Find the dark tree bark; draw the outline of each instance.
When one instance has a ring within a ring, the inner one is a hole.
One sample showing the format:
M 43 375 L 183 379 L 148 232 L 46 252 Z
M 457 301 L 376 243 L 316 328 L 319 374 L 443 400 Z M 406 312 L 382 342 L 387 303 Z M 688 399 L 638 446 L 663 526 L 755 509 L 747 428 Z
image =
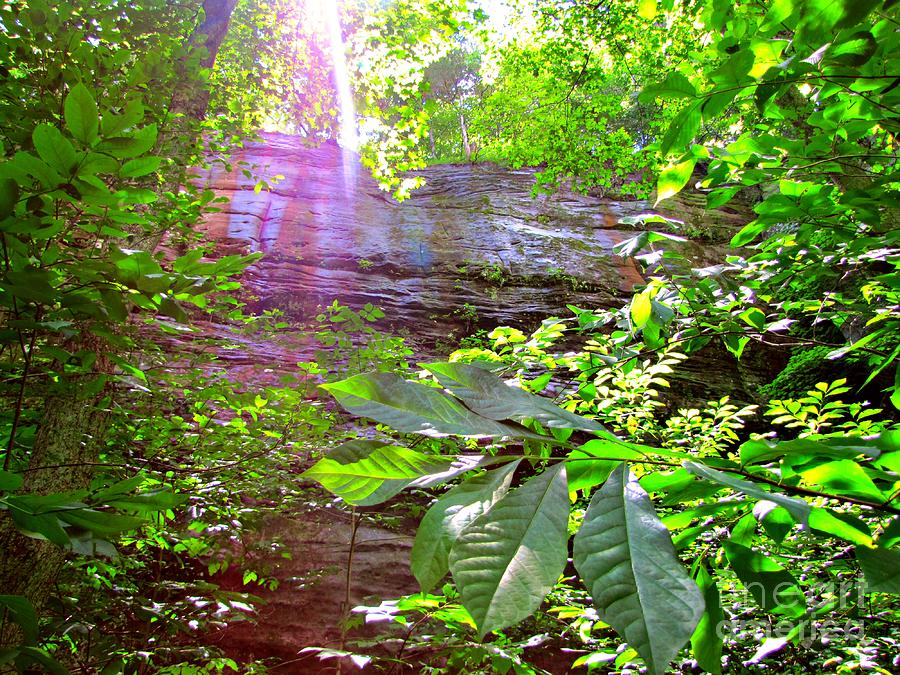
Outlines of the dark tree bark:
M 69 382 L 66 392 L 46 398 L 42 420 L 37 430 L 22 492 L 38 495 L 69 492 L 88 488 L 109 423 L 109 412 L 101 405 L 108 392 L 90 393 L 88 375 Z M 19 531 L 8 514 L 4 511 L 0 516 L 0 588 L 4 594 L 25 596 L 39 613 L 51 593 L 66 556 L 67 551 L 52 543 L 26 536 Z M 79 341 L 79 349 L 94 349 L 99 354 L 94 368 L 101 374 L 109 371 L 109 363 L 103 354 L 103 345 L 96 338 Z M 17 626 L 8 621 L 0 627 L 0 649 L 17 645 L 20 638 Z
M 206 48 L 207 53 L 200 61 L 201 67 L 213 69 L 220 47 L 227 34 L 232 14 L 238 0 L 203 0 L 204 19 L 196 29 L 190 39 L 191 45 L 196 48 Z M 201 86 L 197 87 L 186 86 L 175 92 L 172 105 L 173 111 L 184 113 L 197 119 L 205 118 L 211 93 L 205 83 Z
M 204 20 L 192 36 L 192 41 L 198 46 L 205 46 L 208 51 L 207 56 L 201 61 L 201 65 L 206 68 L 213 68 L 219 50 L 228 30 L 232 13 L 238 0 L 204 0 L 203 6 L 205 15 Z

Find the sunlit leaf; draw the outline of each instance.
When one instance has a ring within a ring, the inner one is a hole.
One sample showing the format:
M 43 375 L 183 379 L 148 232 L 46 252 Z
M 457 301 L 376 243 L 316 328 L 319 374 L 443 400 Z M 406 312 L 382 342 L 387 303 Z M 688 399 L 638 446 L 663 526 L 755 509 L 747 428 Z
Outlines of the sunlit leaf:
M 468 480 L 453 488 L 441 497 L 428 511 L 419 525 L 411 553 L 411 569 L 424 593 L 430 590 L 449 572 L 449 552 L 460 533 L 470 522 L 485 512 L 507 492 L 518 462 L 516 461 Z
M 371 418 L 402 432 L 439 436 L 452 434 L 479 437 L 506 436 L 544 438 L 530 432 L 521 426 L 489 419 L 473 412 L 456 399 L 436 389 L 423 384 L 408 381 L 398 375 L 391 373 L 374 372 L 354 376 L 345 380 L 320 386 L 335 397 L 342 406 L 354 414 Z
M 451 574 L 461 593 L 462 602 L 477 624 L 480 638 L 491 631 L 507 627 L 531 615 L 556 582 L 565 565 L 569 505 L 564 464 L 560 463 L 528 481 L 525 485 L 507 494 L 488 511 L 477 518 L 462 530 L 452 547 L 449 559 Z
M 355 440 L 338 446 L 301 475 L 319 482 L 322 486 L 351 504 L 368 505 L 382 502 L 397 494 L 415 478 L 446 467 L 449 463 L 448 459 L 428 455 L 403 447 L 387 445 L 377 441 Z
M 820 507 L 812 510 L 809 517 L 809 526 L 811 530 L 840 538 L 860 546 L 870 546 L 872 542 L 872 537 L 867 525 L 863 521 L 848 514 L 836 512 Z
M 848 459 L 828 462 L 800 473 L 805 482 L 818 486 L 822 486 L 826 491 L 841 495 L 854 496 L 880 503 L 885 497 L 882 491 L 877 487 L 872 479 L 858 462 Z
M 435 375 L 440 383 L 465 403 L 467 407 L 478 414 L 493 420 L 514 420 L 520 422 L 530 418 L 539 421 L 544 427 L 553 428 L 580 429 L 585 431 L 606 432 L 605 428 L 597 422 L 564 410 L 546 399 L 505 383 L 502 379 L 485 369 L 471 364 L 441 362 L 422 364 L 424 368 Z
M 683 189 L 688 182 L 691 176 L 696 163 L 696 159 L 692 157 L 669 167 L 663 170 L 658 178 L 657 187 L 657 195 L 656 204 L 675 195 Z
M 799 523 L 806 525 L 811 508 L 808 503 L 803 500 L 768 491 L 751 482 L 691 461 L 684 461 L 683 465 L 685 469 L 698 476 L 721 484 L 744 493 L 757 499 L 769 500 L 783 507 L 791 513 Z
M 637 293 L 632 298 L 630 310 L 630 315 L 632 323 L 635 329 L 640 329 L 644 327 L 649 320 L 652 312 L 652 305 L 651 298 L 645 293 Z

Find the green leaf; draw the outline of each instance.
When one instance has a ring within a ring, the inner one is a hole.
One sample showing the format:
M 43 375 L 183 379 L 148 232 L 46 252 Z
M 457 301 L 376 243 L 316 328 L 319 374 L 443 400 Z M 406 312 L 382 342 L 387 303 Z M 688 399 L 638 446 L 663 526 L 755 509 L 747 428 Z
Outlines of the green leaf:
M 677 72 L 670 72 L 663 82 L 646 86 L 639 95 L 639 101 L 643 103 L 651 103 L 657 98 L 667 99 L 690 98 L 696 97 L 696 89 L 685 76 Z
M 601 619 L 614 628 L 645 660 L 649 672 L 660 675 L 666 671 L 668 664 L 691 636 L 703 613 L 703 595 L 678 561 L 668 531 L 659 519 L 647 495 L 623 463 L 593 497 L 574 541 L 574 563 L 592 596 Z
M 403 447 L 387 445 L 377 441 L 355 440 L 338 446 L 301 475 L 319 482 L 323 487 L 351 504 L 370 505 L 384 501 L 397 494 L 414 479 L 448 466 L 449 460 L 428 455 Z
M 120 496 L 115 498 L 110 498 L 106 504 L 119 510 L 140 513 L 155 513 L 171 509 L 188 501 L 188 495 L 178 494 L 167 487 L 137 494 Z
M 22 533 L 30 537 L 47 540 L 59 546 L 64 547 L 69 543 L 69 539 L 55 514 L 34 513 L 14 507 L 13 499 L 9 498 L 12 507 L 9 511 L 15 524 Z
M 61 521 L 101 535 L 111 535 L 135 530 L 145 522 L 143 518 L 93 510 L 94 509 L 75 509 L 60 511 L 57 515 Z
M 50 167 L 63 176 L 71 176 L 76 163 L 76 154 L 74 148 L 68 139 L 54 126 L 47 124 L 41 124 L 35 128 L 32 137 L 35 148 L 42 160 Z
M 135 132 L 130 136 L 109 138 L 101 142 L 97 147 L 98 151 L 107 153 L 112 156 L 121 159 L 129 159 L 137 157 L 151 150 L 156 143 L 157 135 L 157 125 L 151 124 Z
M 768 461 L 782 456 L 787 457 L 804 456 L 815 457 L 853 458 L 863 455 L 874 459 L 880 456 L 882 446 L 889 447 L 890 439 L 883 434 L 879 437 L 861 438 L 852 436 L 817 439 L 805 438 L 779 442 L 774 442 L 764 439 L 747 441 L 740 446 L 739 451 L 742 464 L 746 465 Z
M 723 343 L 728 351 L 735 356 L 736 359 L 740 359 L 744 349 L 749 342 L 749 337 L 741 335 L 729 334 L 722 335 Z
M 761 331 L 765 330 L 766 316 L 763 311 L 755 307 L 751 307 L 740 314 L 739 317 L 747 324 Z
M 489 510 L 508 490 L 515 470 L 519 464 L 518 460 L 497 469 L 482 474 L 466 481 L 448 491 L 430 508 L 420 523 L 411 552 L 411 569 L 423 592 L 429 592 L 449 571 L 449 554 L 452 546 L 463 529 L 476 518 Z
M 792 498 L 784 495 L 767 491 L 753 483 L 691 461 L 685 461 L 682 466 L 695 475 L 718 483 L 727 486 L 757 499 L 767 500 L 783 507 L 791 513 L 797 522 L 805 526 L 807 522 L 811 508 L 808 503 L 801 499 Z
M 452 547 L 449 559 L 451 574 L 461 593 L 462 603 L 475 621 L 480 639 L 489 632 L 507 627 L 529 616 L 537 609 L 564 569 L 567 555 L 567 525 L 569 509 L 565 467 L 561 462 L 503 497 L 488 511 L 477 518 L 462 530 Z
M 19 199 L 20 192 L 18 183 L 13 178 L 0 178 L 0 221 L 6 218 L 14 213 L 15 207 Z
M 874 548 L 859 545 L 855 550 L 857 559 L 865 576 L 867 592 L 880 592 L 896 594 L 900 594 L 900 550 L 896 549 Z
M 23 477 L 19 474 L 7 471 L 0 470 L 0 490 L 12 492 L 20 489 L 23 483 Z
M 781 544 L 787 535 L 793 528 L 796 524 L 794 519 L 788 511 L 782 507 L 777 506 L 775 503 L 764 500 L 757 503 L 754 509 L 754 514 L 762 525 L 769 537 L 777 544 Z
M 161 158 L 156 156 L 148 156 L 130 160 L 123 165 L 120 171 L 121 177 L 131 178 L 144 176 L 154 172 L 158 169 L 161 162 Z
M 842 495 L 852 496 L 879 502 L 884 500 L 885 496 L 858 462 L 847 459 L 825 463 L 800 473 L 806 483 L 816 486 L 822 486 L 826 491 Z
M 38 617 L 31 603 L 26 597 L 17 595 L 0 595 L 0 615 L 7 615 L 9 619 L 21 628 L 25 644 L 30 645 L 37 644 L 39 637 Z
M 816 508 L 811 511 L 809 518 L 809 526 L 812 531 L 841 538 L 859 546 L 872 546 L 872 537 L 867 525 L 862 521 L 850 515 L 823 508 Z
M 101 125 L 102 132 L 105 137 L 113 137 L 117 136 L 127 129 L 136 125 L 142 122 L 144 118 L 144 108 L 141 102 L 137 100 L 131 100 L 126 105 L 122 113 L 118 115 L 111 113 L 104 114 Z
M 900 363 L 898 363 L 895 371 L 895 375 L 892 394 L 891 392 L 890 400 L 895 409 L 900 410 Z
M 657 186 L 657 195 L 656 204 L 675 195 L 683 189 L 691 177 L 696 162 L 696 158 L 693 157 L 669 167 L 662 171 L 658 179 Z
M 688 239 L 679 236 L 649 230 L 641 232 L 635 236 L 625 240 L 614 246 L 613 251 L 618 255 L 624 257 L 634 257 L 649 245 L 658 241 L 671 241 L 684 242 Z
M 34 646 L 26 646 L 18 648 L 18 655 L 15 662 L 22 665 L 35 663 L 42 667 L 43 672 L 49 673 L 51 675 L 71 675 L 69 671 L 58 661 L 47 653 L 44 649 Z M 26 672 L 23 667 L 23 672 Z
M 420 433 L 431 436 L 456 435 L 480 437 L 513 436 L 549 440 L 530 432 L 519 425 L 508 424 L 485 418 L 471 411 L 459 401 L 434 388 L 418 383 L 410 382 L 395 374 L 375 372 L 357 375 L 339 382 L 320 386 L 333 395 L 343 407 L 354 414 L 371 418 L 404 433 Z
M 505 383 L 502 379 L 485 369 L 471 364 L 440 362 L 421 364 L 423 368 L 434 374 L 442 385 L 448 389 L 475 413 L 493 420 L 514 420 L 520 422 L 526 419 L 535 419 L 547 428 L 560 428 L 609 433 L 601 424 L 562 409 L 546 399 Z
M 760 606 L 765 610 L 777 614 L 798 617 L 806 612 L 806 604 L 804 594 L 792 576 L 769 557 L 746 546 L 727 540 L 723 545 L 730 564 L 738 578 Z
M 38 180 L 44 188 L 53 189 L 62 182 L 62 178 L 58 172 L 53 169 L 43 161 L 29 153 L 20 151 L 16 153 L 12 161 L 8 163 L 13 165 L 28 175 Z
M 90 92 L 84 84 L 79 83 L 74 86 L 66 97 L 64 104 L 64 117 L 67 128 L 74 138 L 89 146 L 97 139 L 99 123 L 98 109 L 93 97 Z
M 832 46 L 828 56 L 841 63 L 850 66 L 857 67 L 861 66 L 868 62 L 877 49 L 878 44 L 871 32 L 867 31 L 860 31 L 851 36 L 848 40 L 840 42 Z
M 900 544 L 900 516 L 899 516 L 892 519 L 884 528 L 878 539 L 878 545 L 884 548 L 891 548 Z
M 771 226 L 767 223 L 754 220 L 749 223 L 745 226 L 732 238 L 730 243 L 732 247 L 739 247 L 744 246 L 750 243 Z
M 640 0 L 638 7 L 638 15 L 646 20 L 651 21 L 656 17 L 657 11 L 657 0 Z
M 697 569 L 695 580 L 703 596 L 705 609 L 701 618 L 691 638 L 691 648 L 698 665 L 705 671 L 717 675 L 722 672 L 722 663 L 723 641 L 719 631 L 724 619 L 718 588 L 704 565 L 700 564 Z
M 611 472 L 625 459 L 638 459 L 642 458 L 642 454 L 616 443 L 603 439 L 595 439 L 571 451 L 567 460 L 568 488 L 570 492 L 588 489 L 604 483 L 608 478 Z
M 633 296 L 630 308 L 630 315 L 632 324 L 636 330 L 643 328 L 649 320 L 652 312 L 652 302 L 650 297 L 645 293 L 638 293 Z
M 660 145 L 660 153 L 664 156 L 673 151 L 680 153 L 690 145 L 699 130 L 702 119 L 702 102 L 697 102 L 690 105 L 678 114 L 671 123 Z

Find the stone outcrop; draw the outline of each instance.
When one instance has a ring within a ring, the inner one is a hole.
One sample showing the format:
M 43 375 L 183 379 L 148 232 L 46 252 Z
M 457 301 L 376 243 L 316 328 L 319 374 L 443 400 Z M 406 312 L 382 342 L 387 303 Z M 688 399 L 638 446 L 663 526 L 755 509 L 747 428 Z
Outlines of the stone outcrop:
M 617 202 L 565 191 L 532 197 L 535 170 L 463 165 L 434 166 L 422 171 L 428 184 L 399 205 L 378 187 L 354 155 L 330 144 L 308 149 L 299 138 L 265 133 L 262 142 L 247 146 L 229 172 L 215 168 L 205 177 L 210 187 L 231 201 L 208 221 L 209 234 L 229 251 L 263 250 L 265 259 L 249 271 L 247 282 L 263 309 L 278 307 L 290 315 L 308 316 L 317 306 L 337 299 L 353 308 L 370 302 L 384 309 L 391 321 L 413 329 L 415 339 L 446 339 L 449 329 L 526 323 L 553 315 L 567 316 L 566 303 L 586 307 L 615 307 L 642 278 L 632 261 L 613 255 L 613 246 L 635 234 L 618 223 L 622 218 L 652 211 L 647 201 Z M 703 213 L 703 199 L 689 195 L 659 212 L 685 221 L 688 230 L 730 231 L 747 220 L 746 214 L 719 212 L 712 218 Z M 254 191 L 257 178 L 244 175 L 245 163 L 273 186 L 271 190 Z M 706 255 L 702 247 L 689 244 L 686 252 L 701 262 Z

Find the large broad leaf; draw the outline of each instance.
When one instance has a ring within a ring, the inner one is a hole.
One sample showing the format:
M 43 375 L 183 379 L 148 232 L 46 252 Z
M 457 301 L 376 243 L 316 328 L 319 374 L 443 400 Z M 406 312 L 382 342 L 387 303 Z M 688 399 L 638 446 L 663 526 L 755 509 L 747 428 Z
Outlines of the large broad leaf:
M 895 549 L 873 548 L 858 546 L 855 550 L 857 559 L 865 576 L 867 592 L 882 592 L 896 594 L 900 594 L 900 550 Z
M 605 428 L 597 422 L 562 409 L 548 400 L 507 384 L 500 378 L 483 368 L 469 364 L 440 362 L 421 365 L 435 375 L 440 383 L 465 403 L 467 407 L 480 415 L 495 420 L 510 420 L 521 421 L 531 418 L 550 428 L 577 429 L 596 432 L 606 432 Z
M 98 135 L 99 121 L 98 108 L 90 92 L 84 84 L 78 83 L 71 90 L 64 102 L 64 117 L 66 125 L 73 137 L 88 145 L 92 144 L 96 140 Z
M 26 597 L 15 595 L 0 595 L 0 606 L 6 618 L 20 626 L 24 640 L 24 644 L 31 645 L 38 643 L 39 635 L 38 619 L 32 604 Z
M 480 638 L 491 631 L 507 627 L 529 616 L 537 609 L 564 569 L 567 555 L 567 526 L 569 507 L 565 468 L 562 462 L 507 495 L 463 529 L 452 548 L 449 560 L 451 573 L 461 593 L 463 604 L 476 623 Z
M 852 496 L 870 500 L 880 504 L 886 497 L 859 463 L 852 460 L 838 460 L 819 465 L 800 474 L 805 482 L 814 486 L 822 486 L 829 492 L 840 495 Z
M 665 233 L 646 230 L 630 238 L 625 240 L 614 246 L 613 251 L 618 255 L 624 257 L 633 257 L 637 255 L 649 245 L 658 241 L 670 241 L 683 242 L 688 240 L 686 238 Z M 624 222 L 625 218 L 619 221 Z
M 876 458 L 881 454 L 882 448 L 889 439 L 882 443 L 879 437 L 865 439 L 849 436 L 814 440 L 806 438 L 777 442 L 761 439 L 747 441 L 740 446 L 739 451 L 742 464 L 760 463 L 784 456 L 802 455 L 841 458 L 853 458 L 861 455 Z
M 471 411 L 458 400 L 426 385 L 408 381 L 393 373 L 373 372 L 354 376 L 345 380 L 320 386 L 335 397 L 344 408 L 355 414 L 373 419 L 404 433 L 420 433 L 431 436 L 456 435 L 479 437 L 511 436 L 550 440 L 529 431 L 520 425 L 505 423 L 486 418 Z
M 519 460 L 502 467 L 479 475 L 453 488 L 444 495 L 429 509 L 419 526 L 411 553 L 411 568 L 423 592 L 429 592 L 449 571 L 449 552 L 460 533 L 470 522 L 490 509 L 507 491 Z
M 431 488 L 446 482 L 462 474 L 479 468 L 483 469 L 492 465 L 509 462 L 511 458 L 507 456 L 499 456 L 464 454 L 460 454 L 448 458 L 452 461 L 445 469 L 419 477 L 410 483 L 410 487 L 423 488 Z
M 666 79 L 662 82 L 645 86 L 639 95 L 639 100 L 643 103 L 648 103 L 652 102 L 657 98 L 669 99 L 686 98 L 692 98 L 696 97 L 697 93 L 695 88 L 683 74 L 676 72 L 672 72 L 667 75 Z
M 671 152 L 680 153 L 689 146 L 699 130 L 702 118 L 702 102 L 697 102 L 689 105 L 674 118 L 660 144 L 660 153 L 664 156 Z
M 74 148 L 68 139 L 54 126 L 47 124 L 41 124 L 36 127 L 32 135 L 32 140 L 40 158 L 49 166 L 63 176 L 69 176 L 76 165 L 76 156 Z
M 714 580 L 707 571 L 705 566 L 701 564 L 698 568 L 695 579 L 703 595 L 705 604 L 705 611 L 691 638 L 691 646 L 694 657 L 701 668 L 707 672 L 717 674 L 722 672 L 721 663 L 723 648 L 723 641 L 719 630 L 724 618 L 718 589 Z
M 806 526 L 811 508 L 808 503 L 801 499 L 792 498 L 784 495 L 766 491 L 753 483 L 691 461 L 684 461 L 683 465 L 685 469 L 698 476 L 732 488 L 755 498 L 771 501 L 789 511 L 799 523 Z
M 872 546 L 872 538 L 871 533 L 866 523 L 853 515 L 819 507 L 811 511 L 809 518 L 809 526 L 812 531 L 844 539 L 859 546 Z
M 606 439 L 594 439 L 571 451 L 567 459 L 568 486 L 570 492 L 587 489 L 604 483 L 615 468 L 620 465 L 622 461 L 630 459 L 639 460 L 645 457 L 642 453 L 629 447 L 627 443 L 611 441 Z
M 324 487 L 349 503 L 364 506 L 380 503 L 396 495 L 414 479 L 445 468 L 450 464 L 448 459 L 426 455 L 407 448 L 389 445 L 376 441 L 357 440 L 348 442 L 336 448 L 301 475 L 319 482 Z
M 666 168 L 660 174 L 657 183 L 657 195 L 656 204 L 675 195 L 683 189 L 689 180 L 691 176 L 696 163 L 696 158 L 690 156 L 689 158 Z
M 602 619 L 610 625 L 641 655 L 651 673 L 664 674 L 668 664 L 691 636 L 703 613 L 704 603 L 702 592 L 678 562 L 669 533 L 658 517 L 646 493 L 622 463 L 612 474 L 602 489 L 596 492 L 585 515 L 583 524 L 574 541 L 574 560 L 576 568 L 586 584 Z
M 726 541 L 723 545 L 730 564 L 741 582 L 760 606 L 765 610 L 773 613 L 795 617 L 801 616 L 807 611 L 804 594 L 793 577 L 788 572 L 769 557 L 748 547 L 733 541 Z

